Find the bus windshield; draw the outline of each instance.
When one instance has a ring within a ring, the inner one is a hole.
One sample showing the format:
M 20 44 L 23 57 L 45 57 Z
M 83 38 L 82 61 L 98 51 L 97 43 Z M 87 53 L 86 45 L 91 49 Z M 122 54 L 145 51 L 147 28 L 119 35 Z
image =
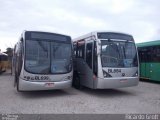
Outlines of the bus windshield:
M 71 66 L 72 68 L 71 61 L 71 44 L 68 43 L 56 42 L 55 41 L 53 42 L 45 40 L 26 40 L 25 65 L 25 67 L 28 72 L 40 74 L 49 74 L 67 73 L 71 71 Z
M 118 41 L 108 40 L 101 40 L 101 53 L 102 63 L 102 67 L 126 67 L 124 68 L 129 67 L 136 67 L 138 66 L 137 55 L 135 44 L 136 43 L 124 41 L 122 40 L 120 41 L 116 40 Z

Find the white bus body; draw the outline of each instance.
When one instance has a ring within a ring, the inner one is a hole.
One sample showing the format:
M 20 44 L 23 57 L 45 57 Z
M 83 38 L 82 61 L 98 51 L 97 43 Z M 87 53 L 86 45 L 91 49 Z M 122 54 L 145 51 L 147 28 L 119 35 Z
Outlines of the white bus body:
M 41 90 L 62 89 L 68 88 L 71 87 L 72 83 L 73 70 L 72 59 L 72 44 L 71 37 L 69 36 L 53 33 L 46 32 L 30 31 L 24 31 L 21 36 L 20 39 L 16 45 L 14 51 L 13 62 L 12 74 L 15 75 L 15 86 L 17 86 L 17 90 L 20 91 L 26 91 Z
M 127 34 L 114 32 L 106 32 L 100 31 L 102 32 L 92 32 L 88 34 L 82 36 L 75 39 L 73 39 L 74 49 L 74 74 L 73 85 L 78 88 L 81 88 L 81 86 L 85 86 L 94 89 L 118 88 L 125 87 L 134 86 L 138 85 L 139 79 L 138 58 L 137 51 L 134 40 L 132 36 Z

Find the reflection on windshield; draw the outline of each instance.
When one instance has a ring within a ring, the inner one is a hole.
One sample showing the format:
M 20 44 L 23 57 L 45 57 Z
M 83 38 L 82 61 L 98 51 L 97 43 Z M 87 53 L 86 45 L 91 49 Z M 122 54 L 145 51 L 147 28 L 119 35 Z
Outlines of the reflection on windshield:
M 32 73 L 47 73 L 49 72 L 49 68 L 50 64 L 49 60 L 50 56 L 49 58 L 50 50 L 49 50 L 50 48 L 49 43 L 44 41 L 35 41 L 27 40 L 26 43 L 26 57 L 25 66 L 28 71 Z
M 52 53 L 51 57 L 52 55 L 51 68 L 51 72 L 54 73 L 65 73 L 69 70 L 67 69 L 71 69 L 71 63 L 70 65 L 71 56 L 71 46 L 70 44 L 54 43 L 53 42 L 51 49 L 52 49 Z
M 25 63 L 25 67 L 28 72 L 35 73 L 49 74 L 50 73 L 66 73 L 70 71 L 72 66 L 71 65 L 71 46 L 70 44 L 60 43 L 52 42 L 42 41 L 38 41 L 26 40 L 26 50 Z
M 102 66 L 105 67 L 136 67 L 138 64 L 137 60 L 137 56 L 136 51 L 135 44 L 131 42 L 112 41 L 104 40 L 103 40 L 101 41 L 102 47 L 101 55 L 102 59 Z

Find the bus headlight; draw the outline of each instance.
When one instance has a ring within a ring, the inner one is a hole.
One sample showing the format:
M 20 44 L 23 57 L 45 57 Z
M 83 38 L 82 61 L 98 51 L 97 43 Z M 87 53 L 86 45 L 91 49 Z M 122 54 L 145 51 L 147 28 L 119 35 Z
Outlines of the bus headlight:
M 134 75 L 131 77 L 138 77 L 138 71 L 136 71 Z
M 103 70 L 103 76 L 106 77 L 112 77 L 110 74 Z
M 65 81 L 70 80 L 72 80 L 72 76 L 68 76 L 64 78 Z

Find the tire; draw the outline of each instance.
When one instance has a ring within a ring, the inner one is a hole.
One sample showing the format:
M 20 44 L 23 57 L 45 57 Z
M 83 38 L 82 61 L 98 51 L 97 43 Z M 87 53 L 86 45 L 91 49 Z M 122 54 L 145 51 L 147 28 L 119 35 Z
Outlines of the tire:
M 16 87 L 17 83 L 17 78 L 15 73 L 14 78 L 14 87 Z
M 14 87 L 16 87 L 18 93 L 19 91 L 20 93 L 19 86 L 19 78 L 16 72 L 15 75 Z
M 17 79 L 17 83 L 16 88 L 17 88 L 17 92 L 21 92 L 19 89 L 19 79 Z

